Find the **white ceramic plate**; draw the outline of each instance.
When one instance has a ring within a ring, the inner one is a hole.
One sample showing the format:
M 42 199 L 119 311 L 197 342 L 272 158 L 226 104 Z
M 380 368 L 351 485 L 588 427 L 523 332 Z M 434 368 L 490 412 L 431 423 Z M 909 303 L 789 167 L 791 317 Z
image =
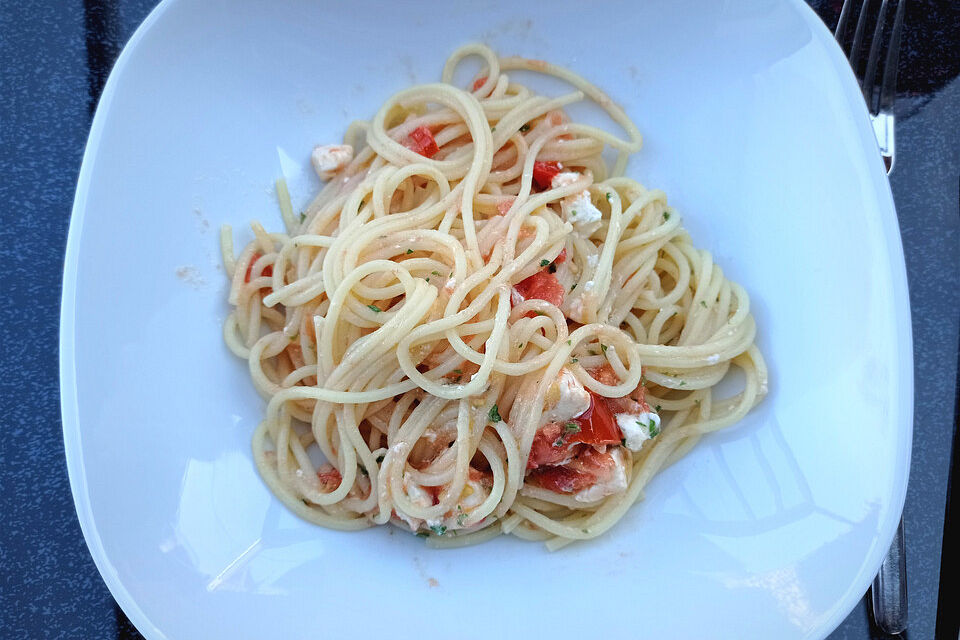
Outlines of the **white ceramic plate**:
M 146 638 L 293 638 L 388 634 L 392 637 L 822 638 L 841 621 L 865 591 L 891 538 L 902 506 L 909 464 L 912 406 L 911 335 L 903 258 L 892 200 L 859 90 L 829 32 L 799 0 L 617 2 L 590 9 L 580 0 L 555 0 L 548 6 L 506 1 L 383 2 L 172 1 L 162 2 L 130 40 L 107 83 L 83 159 L 67 248 L 61 326 L 61 391 L 66 454 L 77 510 L 90 551 L 112 593 Z M 445 57 L 460 44 L 479 38 L 505 54 L 521 54 L 569 65 L 607 90 L 640 125 L 647 143 L 628 174 L 667 192 L 699 245 L 711 249 L 727 273 L 749 290 L 771 376 L 771 394 L 739 427 L 708 437 L 692 454 L 654 480 L 644 501 L 604 538 L 550 555 L 539 545 L 508 539 L 462 550 L 432 551 L 418 538 L 385 528 L 347 534 L 316 528 L 290 515 L 262 485 L 252 465 L 249 438 L 264 409 L 241 362 L 230 355 L 220 340 L 227 286 L 218 258 L 217 229 L 224 222 L 240 228 L 255 217 L 279 229 L 272 182 L 284 170 L 302 203 L 313 186 L 304 171 L 313 144 L 339 139 L 351 118 L 369 118 L 388 95 L 415 82 L 436 81 Z

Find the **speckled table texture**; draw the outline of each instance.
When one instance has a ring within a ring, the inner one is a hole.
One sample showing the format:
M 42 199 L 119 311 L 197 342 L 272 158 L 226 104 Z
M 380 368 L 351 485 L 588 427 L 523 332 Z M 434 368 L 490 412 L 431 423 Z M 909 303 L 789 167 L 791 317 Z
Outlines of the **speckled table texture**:
M 66 472 L 60 423 L 57 348 L 62 261 L 75 184 L 95 102 L 115 56 L 154 4 L 148 0 L 88 1 L 13 0 L 0 3 L 0 263 L 4 266 L 0 290 L 0 413 L 3 429 L 0 445 L 0 628 L 1 638 L 141 638 L 109 594 L 86 548 L 74 510 Z M 909 636 L 918 640 L 934 637 L 953 421 L 960 311 L 960 245 L 958 209 L 960 150 L 960 3 L 911 0 L 907 6 L 897 106 L 897 165 L 891 179 L 905 250 L 912 308 L 915 352 L 916 402 L 913 460 L 904 517 L 907 537 L 910 615 Z M 864 599 L 829 639 L 858 640 L 874 637 Z M 809 1 L 831 28 L 842 4 L 839 0 Z

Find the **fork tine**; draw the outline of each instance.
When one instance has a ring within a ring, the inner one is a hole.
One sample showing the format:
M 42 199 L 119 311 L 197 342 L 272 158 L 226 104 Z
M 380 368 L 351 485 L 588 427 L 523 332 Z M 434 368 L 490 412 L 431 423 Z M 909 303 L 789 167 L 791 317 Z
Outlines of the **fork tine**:
M 872 0 L 864 0 L 857 23 L 852 44 L 848 56 L 848 60 L 855 74 L 858 74 L 860 59 L 860 51 L 870 6 Z
M 894 24 L 891 32 L 890 41 L 885 62 L 879 100 L 879 111 L 892 111 L 896 95 L 896 83 L 898 67 L 900 43 L 906 0 L 899 0 L 895 15 Z
M 867 65 L 861 86 L 863 94 L 869 110 L 872 114 L 877 112 L 874 106 L 876 102 L 873 95 L 874 91 L 877 62 L 878 62 L 881 44 L 886 23 L 886 14 L 889 0 L 882 0 L 869 52 Z
M 842 45 L 849 17 L 853 0 L 844 0 L 834 34 L 836 40 Z

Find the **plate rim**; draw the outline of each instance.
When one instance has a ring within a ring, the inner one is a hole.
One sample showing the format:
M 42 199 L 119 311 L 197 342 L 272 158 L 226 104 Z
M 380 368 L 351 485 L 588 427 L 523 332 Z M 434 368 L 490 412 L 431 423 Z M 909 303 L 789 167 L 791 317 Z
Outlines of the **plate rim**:
M 98 102 L 85 145 L 70 216 L 62 273 L 59 337 L 59 382 L 61 421 L 67 470 L 75 509 L 83 537 L 96 567 L 111 595 L 137 629 L 149 640 L 164 640 L 168 637 L 144 612 L 123 583 L 107 557 L 90 504 L 83 457 L 76 377 L 76 313 L 77 273 L 82 232 L 91 177 L 92 158 L 97 154 L 116 88 L 133 52 L 158 19 L 174 4 L 184 0 L 161 0 L 135 29 L 112 67 Z M 876 536 L 858 575 L 853 577 L 843 597 L 804 634 L 804 638 L 824 638 L 837 628 L 865 595 L 893 539 L 904 506 L 910 473 L 915 395 L 911 310 L 903 244 L 891 188 L 878 152 L 872 168 L 868 170 L 881 205 L 877 211 L 890 261 L 890 285 L 894 308 L 900 378 L 904 383 L 905 415 L 909 417 L 906 424 L 898 425 L 895 467 L 902 469 Z M 830 65 L 839 78 L 841 91 L 853 115 L 860 144 L 870 148 L 876 144 L 867 109 L 853 72 L 828 27 L 804 0 L 788 0 L 787 4 L 800 17 L 826 51 Z

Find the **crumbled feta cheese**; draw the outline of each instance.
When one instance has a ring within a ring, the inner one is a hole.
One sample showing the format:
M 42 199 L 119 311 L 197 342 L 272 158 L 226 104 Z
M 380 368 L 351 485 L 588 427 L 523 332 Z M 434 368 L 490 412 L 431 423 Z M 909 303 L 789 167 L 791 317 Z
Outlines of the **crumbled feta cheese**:
M 598 265 L 599 259 L 599 254 L 594 253 L 587 256 L 586 260 L 587 266 L 594 268 Z
M 718 363 L 720 358 L 720 354 L 713 354 L 709 356 L 708 356 L 706 360 L 708 364 L 712 365 Z
M 588 236 L 599 228 L 602 218 L 602 212 L 593 205 L 588 190 L 584 190 L 578 194 L 564 199 L 560 205 L 567 221 L 572 223 L 576 232 L 581 235 Z
M 311 160 L 314 168 L 319 177 L 323 180 L 328 180 L 347 165 L 352 160 L 354 151 L 351 145 L 318 145 L 314 149 L 311 155 Z
M 659 433 L 660 423 L 660 416 L 654 412 L 645 412 L 638 414 L 624 413 L 616 414 L 615 418 L 625 441 L 625 446 L 632 451 L 639 451 L 645 441 Z
M 580 173 L 576 172 L 561 172 L 554 176 L 551 182 L 551 187 L 556 189 L 564 187 L 574 183 L 582 177 Z
M 602 482 L 597 483 L 580 491 L 573 496 L 575 500 L 582 502 L 593 502 L 601 499 L 607 496 L 624 491 L 628 486 L 621 448 L 615 447 L 609 450 L 609 454 L 615 462 L 615 466 L 609 478 Z
M 574 375 L 567 368 L 563 366 L 556 380 L 548 391 L 548 403 L 552 405 L 547 407 L 543 415 L 542 422 L 559 422 L 578 417 L 588 410 L 590 406 L 590 397 L 589 393 Z M 549 398 L 556 393 L 557 397 L 555 402 L 549 403 Z M 556 391 L 552 388 L 556 385 Z

